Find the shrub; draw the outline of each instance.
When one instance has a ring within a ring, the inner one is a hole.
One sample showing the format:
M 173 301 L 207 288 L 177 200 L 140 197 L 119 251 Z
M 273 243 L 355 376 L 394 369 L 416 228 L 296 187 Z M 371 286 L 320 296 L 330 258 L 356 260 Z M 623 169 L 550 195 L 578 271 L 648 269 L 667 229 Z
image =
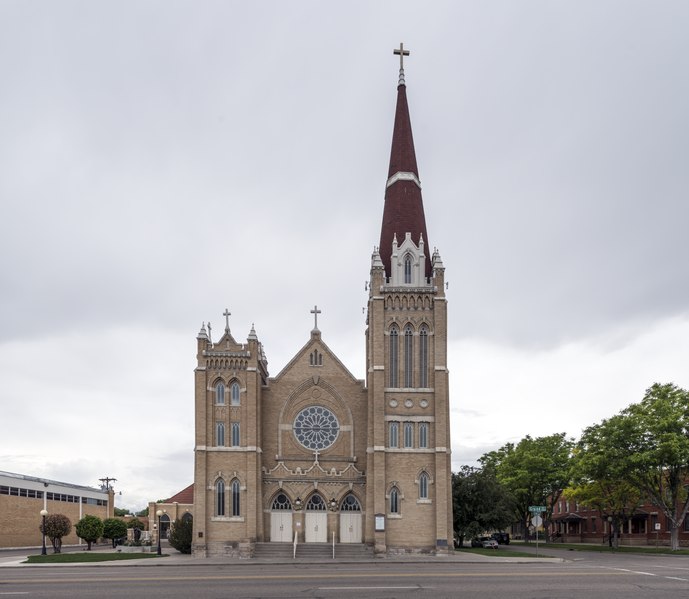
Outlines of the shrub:
M 168 539 L 170 545 L 181 553 L 186 554 L 190 554 L 191 552 L 193 524 L 191 520 L 183 520 L 177 519 L 173 524 Z

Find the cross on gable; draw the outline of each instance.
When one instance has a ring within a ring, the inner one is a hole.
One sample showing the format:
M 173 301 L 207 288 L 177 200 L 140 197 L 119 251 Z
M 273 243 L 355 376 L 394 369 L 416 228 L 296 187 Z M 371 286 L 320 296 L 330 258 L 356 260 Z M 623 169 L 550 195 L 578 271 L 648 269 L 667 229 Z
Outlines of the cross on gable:
M 226 320 L 226 328 L 225 330 L 229 332 L 229 317 L 231 314 L 227 308 L 226 308 L 224 312 L 223 311 L 223 316 L 225 316 Z
M 314 305 L 314 309 L 310 311 L 310 313 L 314 314 L 314 320 L 315 318 L 314 325 L 314 330 L 318 330 L 317 321 L 318 314 L 322 313 L 322 311 L 317 308 L 317 305 Z

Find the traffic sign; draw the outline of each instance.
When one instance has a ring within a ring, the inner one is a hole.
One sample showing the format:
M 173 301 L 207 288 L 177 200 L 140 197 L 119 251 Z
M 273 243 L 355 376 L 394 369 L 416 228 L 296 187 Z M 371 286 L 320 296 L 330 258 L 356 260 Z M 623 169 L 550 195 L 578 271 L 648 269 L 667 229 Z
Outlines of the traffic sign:
M 529 506 L 528 510 L 532 513 L 538 513 L 545 512 L 546 510 L 546 506 Z

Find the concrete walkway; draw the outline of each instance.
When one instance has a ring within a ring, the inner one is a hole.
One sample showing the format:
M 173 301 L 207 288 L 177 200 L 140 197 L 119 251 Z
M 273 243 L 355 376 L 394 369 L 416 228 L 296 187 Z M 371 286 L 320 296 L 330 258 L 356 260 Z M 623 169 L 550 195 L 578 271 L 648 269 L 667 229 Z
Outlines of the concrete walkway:
M 494 557 L 466 552 L 456 552 L 450 555 L 394 555 L 377 557 L 366 559 L 298 559 L 280 560 L 256 558 L 252 559 L 245 559 L 222 557 L 198 558 L 182 554 L 173 549 L 165 547 L 162 552 L 167 556 L 157 559 L 138 559 L 89 563 L 39 564 L 28 564 L 24 563 L 29 555 L 40 555 L 40 548 L 17 549 L 0 551 L 0 568 L 17 567 L 133 567 L 154 566 L 158 567 L 171 566 L 178 567 L 182 566 L 227 565 L 257 566 L 268 564 L 339 563 L 357 563 L 361 564 L 374 562 L 405 563 L 437 563 L 441 562 L 464 563 L 484 563 L 488 562 L 505 563 L 559 563 L 567 561 L 561 558 L 512 557 L 507 551 L 497 550 Z M 111 547 L 99 546 L 92 549 L 92 553 L 114 553 Z M 65 553 L 81 552 L 73 548 L 66 548 Z M 52 554 L 52 547 L 47 551 Z

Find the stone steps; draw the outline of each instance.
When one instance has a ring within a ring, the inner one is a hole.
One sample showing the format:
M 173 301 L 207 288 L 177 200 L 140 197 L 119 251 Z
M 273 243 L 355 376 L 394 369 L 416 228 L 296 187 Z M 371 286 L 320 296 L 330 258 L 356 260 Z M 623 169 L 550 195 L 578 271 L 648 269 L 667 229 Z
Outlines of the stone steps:
M 293 559 L 293 543 L 256 543 L 254 553 L 254 558 L 273 559 Z M 297 547 L 296 559 L 323 560 L 332 559 L 332 544 L 326 543 L 300 543 Z M 355 543 L 353 544 L 335 544 L 335 559 L 368 559 L 372 558 L 372 549 L 362 543 Z

